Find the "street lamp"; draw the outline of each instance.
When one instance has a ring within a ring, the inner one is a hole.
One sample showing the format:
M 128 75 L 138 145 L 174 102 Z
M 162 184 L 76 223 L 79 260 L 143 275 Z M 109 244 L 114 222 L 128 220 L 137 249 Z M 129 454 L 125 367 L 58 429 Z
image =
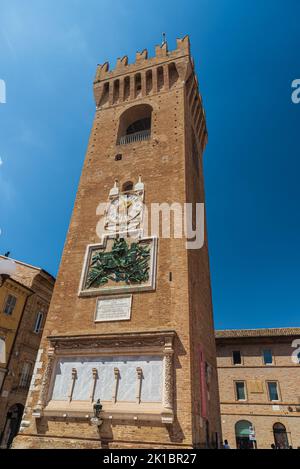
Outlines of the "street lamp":
M 95 418 L 99 418 L 101 410 L 102 410 L 102 404 L 100 403 L 100 399 L 97 399 L 97 400 L 93 407 L 94 412 L 94 416 Z

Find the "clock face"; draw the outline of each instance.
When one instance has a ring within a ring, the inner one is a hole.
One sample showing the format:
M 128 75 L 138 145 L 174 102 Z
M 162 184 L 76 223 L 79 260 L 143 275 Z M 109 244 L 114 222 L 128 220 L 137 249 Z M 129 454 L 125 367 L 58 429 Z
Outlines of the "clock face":
M 136 195 L 132 194 L 132 195 L 127 196 L 127 221 L 132 221 L 139 217 L 142 213 L 143 207 L 143 203 L 140 197 Z
M 114 199 L 114 200 L 110 202 L 107 211 L 107 222 L 110 223 L 114 223 L 114 224 L 118 223 L 118 208 L 119 202 L 118 204 L 118 199 Z
M 112 200 L 109 204 L 107 211 L 107 224 L 124 224 L 129 223 L 139 218 L 142 213 L 143 203 L 141 199 L 138 195 L 134 194 L 122 195 Z

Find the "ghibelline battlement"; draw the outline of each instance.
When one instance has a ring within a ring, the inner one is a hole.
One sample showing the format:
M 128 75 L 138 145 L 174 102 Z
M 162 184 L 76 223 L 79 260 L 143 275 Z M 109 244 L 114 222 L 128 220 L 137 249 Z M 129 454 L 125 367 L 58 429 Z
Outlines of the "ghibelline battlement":
M 177 49 L 168 52 L 167 42 L 165 41 L 155 49 L 155 56 L 148 59 L 148 53 L 146 49 L 136 54 L 136 61 L 129 65 L 127 56 L 118 59 L 115 69 L 110 72 L 108 62 L 98 66 L 94 87 L 94 95 L 97 110 L 132 103 L 142 99 L 150 99 L 157 94 L 175 91 L 183 87 L 186 97 L 186 101 L 189 108 L 194 127 L 195 135 L 199 136 L 202 148 L 204 148 L 207 133 L 201 96 L 199 92 L 198 81 L 194 69 L 194 65 L 190 53 L 190 47 L 189 36 L 177 40 Z
M 177 49 L 168 52 L 168 46 L 166 41 L 155 47 L 155 56 L 148 59 L 148 53 L 147 48 L 141 51 L 136 53 L 136 59 L 134 63 L 129 64 L 127 55 L 117 59 L 116 67 L 109 71 L 109 61 L 97 66 L 96 76 L 94 83 L 113 78 L 120 75 L 127 74 L 137 71 L 142 68 L 157 66 L 165 62 L 175 60 L 190 55 L 190 45 L 189 36 L 187 35 L 181 39 L 177 39 Z

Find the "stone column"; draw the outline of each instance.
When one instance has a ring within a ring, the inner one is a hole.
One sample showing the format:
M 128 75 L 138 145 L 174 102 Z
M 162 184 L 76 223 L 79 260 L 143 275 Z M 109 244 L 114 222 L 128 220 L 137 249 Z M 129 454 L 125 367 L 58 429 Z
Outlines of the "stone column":
M 164 355 L 164 390 L 163 403 L 164 407 L 173 410 L 173 400 L 174 386 L 174 382 L 173 375 L 174 377 L 173 359 L 174 350 L 173 349 L 173 338 L 168 336 L 165 340 Z
M 130 80 L 130 99 L 133 100 L 135 99 L 135 75 L 131 75 L 129 76 Z
M 38 402 L 38 407 L 42 408 L 46 406 L 48 393 L 53 369 L 55 356 L 55 350 L 52 346 L 48 351 L 48 361 L 45 369 L 41 387 L 41 389 Z
M 120 77 L 119 86 L 119 102 L 123 102 L 124 100 L 124 80 L 125 80 L 123 76 L 121 79 Z
M 141 73 L 141 93 L 142 97 L 145 97 L 146 95 L 146 73 L 147 72 L 143 71 Z
M 153 93 L 157 93 L 158 89 L 157 82 L 157 72 L 158 68 L 157 67 L 152 69 L 152 89 Z
M 108 82 L 109 84 L 109 100 L 108 98 L 109 105 L 110 107 L 113 103 L 113 99 L 114 89 L 114 83 L 112 80 Z

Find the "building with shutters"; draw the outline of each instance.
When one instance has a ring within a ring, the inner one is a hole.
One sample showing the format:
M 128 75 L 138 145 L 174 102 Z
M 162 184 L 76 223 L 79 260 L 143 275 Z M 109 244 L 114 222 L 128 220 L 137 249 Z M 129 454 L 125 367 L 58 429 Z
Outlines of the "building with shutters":
M 223 438 L 228 440 L 231 448 L 251 448 L 270 449 L 272 443 L 281 448 L 300 447 L 300 328 L 280 328 L 276 329 L 228 330 L 216 330 L 217 356 L 221 412 Z
M 54 286 L 55 279 L 43 269 L 14 260 L 15 270 L 11 275 L 0 275 L 0 448 L 9 448 L 18 431 L 31 381 L 38 352 L 41 336 Z M 0 256 L 0 262 L 7 260 L 4 256 Z

